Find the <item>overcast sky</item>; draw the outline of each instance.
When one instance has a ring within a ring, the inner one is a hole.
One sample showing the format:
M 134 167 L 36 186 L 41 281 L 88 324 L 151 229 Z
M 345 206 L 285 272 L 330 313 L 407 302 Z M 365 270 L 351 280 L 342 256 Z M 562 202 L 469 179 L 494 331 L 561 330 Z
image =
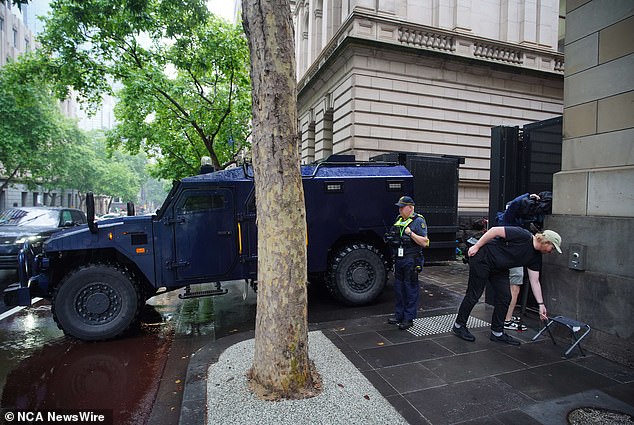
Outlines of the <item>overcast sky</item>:
M 233 21 L 234 1 L 232 0 L 208 0 L 207 2 L 209 10 L 215 14 L 231 22 Z

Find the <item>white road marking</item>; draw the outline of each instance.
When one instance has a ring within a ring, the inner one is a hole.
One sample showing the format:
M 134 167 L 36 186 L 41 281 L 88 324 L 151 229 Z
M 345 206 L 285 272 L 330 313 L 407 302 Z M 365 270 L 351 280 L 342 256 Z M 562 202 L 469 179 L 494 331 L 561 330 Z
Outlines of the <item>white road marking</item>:
M 11 309 L 1 314 L 0 315 L 0 320 L 2 320 L 13 315 L 27 307 L 25 306 L 19 306 Z M 37 297 L 32 300 L 32 304 L 34 304 L 39 301 L 43 299 L 41 298 Z

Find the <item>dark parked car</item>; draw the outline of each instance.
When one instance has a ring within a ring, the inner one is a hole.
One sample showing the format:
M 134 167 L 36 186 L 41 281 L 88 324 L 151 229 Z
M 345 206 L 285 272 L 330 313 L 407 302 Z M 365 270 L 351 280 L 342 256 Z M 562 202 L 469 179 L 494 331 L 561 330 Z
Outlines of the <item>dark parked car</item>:
M 35 254 L 41 250 L 42 243 L 54 233 L 62 229 L 88 223 L 84 211 L 75 209 L 48 207 L 13 207 L 0 212 L 0 269 L 16 269 L 18 265 L 17 260 L 18 252 L 26 240 L 30 241 Z

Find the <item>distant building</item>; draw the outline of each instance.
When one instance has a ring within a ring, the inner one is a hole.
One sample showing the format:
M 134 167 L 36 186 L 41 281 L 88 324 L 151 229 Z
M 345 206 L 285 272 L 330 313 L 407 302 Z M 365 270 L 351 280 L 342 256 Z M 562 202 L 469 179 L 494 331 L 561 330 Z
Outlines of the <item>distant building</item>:
M 114 113 L 115 99 L 109 95 L 103 95 L 101 107 L 96 111 L 94 115 L 89 116 L 86 112 L 80 109 L 78 113 L 79 120 L 78 124 L 81 129 L 86 131 L 93 130 L 106 130 L 114 128 L 116 124 Z
M 50 0 L 32 0 L 27 4 L 23 4 L 21 8 L 22 12 L 23 22 L 33 33 L 36 37 L 43 32 L 44 24 L 40 17 L 44 16 L 50 12 Z
M 11 4 L 11 1 L 6 1 L 0 4 L 0 66 L 4 66 L 7 62 L 15 60 L 21 54 L 35 49 L 35 40 L 34 35 L 30 28 L 26 26 L 22 19 L 22 15 L 19 9 Z

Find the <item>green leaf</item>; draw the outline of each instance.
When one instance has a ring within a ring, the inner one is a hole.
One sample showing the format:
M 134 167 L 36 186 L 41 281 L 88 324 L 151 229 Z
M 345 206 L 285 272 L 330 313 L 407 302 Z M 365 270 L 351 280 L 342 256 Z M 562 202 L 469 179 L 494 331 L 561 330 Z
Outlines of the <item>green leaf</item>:
M 218 168 L 231 164 L 240 152 L 249 149 L 251 108 L 249 52 L 242 28 L 218 19 L 208 12 L 204 0 L 55 0 L 51 4 L 51 12 L 45 20 L 45 30 L 39 37 L 42 47 L 39 59 L 40 71 L 53 81 L 53 92 L 62 98 L 68 94 L 70 87 L 86 103 L 89 111 L 93 111 L 100 105 L 102 94 L 114 94 L 117 100 L 115 114 L 118 124 L 107 136 L 109 149 L 121 148 L 132 154 L 143 152 L 156 163 L 151 172 L 156 176 L 171 180 L 197 173 L 201 156 L 210 156 Z

